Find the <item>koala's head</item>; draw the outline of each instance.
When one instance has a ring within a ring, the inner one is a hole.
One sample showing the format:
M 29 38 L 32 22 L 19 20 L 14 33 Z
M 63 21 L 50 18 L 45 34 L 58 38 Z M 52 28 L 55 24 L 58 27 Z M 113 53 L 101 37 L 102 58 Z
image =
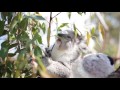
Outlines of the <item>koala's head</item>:
M 82 39 L 82 35 L 81 37 L 78 33 L 75 37 L 75 35 L 74 31 L 66 30 L 65 32 L 59 33 L 58 32 L 56 43 L 58 46 L 58 48 L 62 49 L 66 49 L 70 47 L 73 47 L 73 45 L 78 44 L 79 44 Z

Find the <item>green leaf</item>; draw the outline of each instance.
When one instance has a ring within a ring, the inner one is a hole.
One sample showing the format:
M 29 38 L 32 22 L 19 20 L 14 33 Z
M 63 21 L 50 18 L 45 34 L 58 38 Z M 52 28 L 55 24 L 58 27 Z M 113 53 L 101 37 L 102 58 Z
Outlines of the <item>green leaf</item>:
M 75 39 L 76 38 L 78 34 L 77 30 L 78 30 L 76 26 L 75 25 L 74 23 L 73 26 L 75 35 Z
M 7 54 L 9 49 L 9 45 L 8 41 L 4 41 L 1 45 L 0 56 L 4 61 L 5 57 L 7 57 Z
M 39 46 L 35 46 L 34 52 L 35 56 L 40 56 L 38 57 L 42 56 L 42 52 Z
M 31 43 L 35 41 L 36 40 L 38 40 L 39 44 L 42 44 L 42 39 L 40 35 L 36 32 L 33 38 Z
M 1 17 L 3 21 L 7 19 L 6 18 L 7 12 L 1 12 Z
M 7 69 L 7 73 L 8 71 L 10 75 L 12 72 L 13 70 L 14 72 L 14 62 L 12 62 L 8 60 L 6 62 Z
M 91 30 L 91 35 L 93 36 L 95 34 L 95 30 L 94 26 Z
M 18 39 L 22 41 L 28 41 L 29 39 L 29 38 L 28 34 L 24 31 L 20 34 L 22 35 L 18 35 Z
M 1 44 L 1 47 L 8 47 L 9 44 L 7 40 L 5 41 Z
M 21 21 L 23 17 L 22 16 L 22 12 L 18 12 L 18 17 L 19 21 Z
M 46 27 L 45 23 L 42 23 L 42 26 L 40 23 L 40 25 L 41 30 L 42 28 L 44 35 L 46 31 Z
M 80 15 L 82 15 L 84 13 L 82 12 L 76 12 Z
M 101 25 L 100 23 L 99 26 L 99 32 L 101 33 L 103 40 L 105 37 L 105 32 L 102 26 Z
M 16 55 L 16 53 L 8 53 L 8 57 L 12 57 Z
M 42 45 L 42 39 L 40 35 L 38 33 L 37 39 L 40 45 L 41 43 Z
M 58 21 L 57 16 L 55 19 L 57 23 Z
M 11 22 L 14 12 L 8 12 L 8 24 Z
M 91 36 L 88 31 L 87 34 L 87 45 L 89 45 L 89 43 Z
M 71 17 L 71 12 L 68 12 L 68 16 L 70 20 Z
M 30 16 L 26 16 L 24 17 L 29 18 L 39 20 L 45 20 L 42 16 L 36 15 L 32 15 Z
M 26 54 L 26 50 L 24 49 L 20 51 L 18 56 L 17 59 L 18 60 L 24 60 L 25 54 Z
M 11 22 L 10 25 L 10 30 L 14 30 L 13 29 L 16 25 L 18 22 L 18 16 L 15 16 Z
M 39 12 L 34 12 L 37 14 L 39 14 Z
M 10 49 L 17 46 L 19 43 L 13 43 L 15 44 L 11 44 L 9 47 L 9 49 Z
M 4 29 L 1 35 L 5 35 L 9 33 L 9 31 L 5 30 Z M 1 33 L 1 32 L 0 31 L 0 33 Z
M 69 25 L 67 24 L 69 23 L 62 23 L 58 28 L 57 30 L 59 30 L 64 27 Z
M 0 36 L 3 34 L 4 30 L 4 21 L 0 21 Z
M 46 69 L 42 62 L 40 57 L 38 56 L 36 56 L 36 61 L 37 61 L 39 66 L 42 71 L 46 71 Z
M 20 23 L 19 27 L 24 30 L 27 30 L 28 22 L 28 18 L 24 18 Z

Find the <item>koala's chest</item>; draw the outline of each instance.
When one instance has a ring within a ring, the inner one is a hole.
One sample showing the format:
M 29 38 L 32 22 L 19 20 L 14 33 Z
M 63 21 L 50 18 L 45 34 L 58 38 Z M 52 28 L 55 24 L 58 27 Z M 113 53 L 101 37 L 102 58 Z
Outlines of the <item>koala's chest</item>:
M 53 60 L 59 61 L 63 61 L 64 60 L 69 61 L 73 58 L 73 54 L 71 50 L 59 50 L 55 48 L 54 48 L 51 53 L 51 56 Z

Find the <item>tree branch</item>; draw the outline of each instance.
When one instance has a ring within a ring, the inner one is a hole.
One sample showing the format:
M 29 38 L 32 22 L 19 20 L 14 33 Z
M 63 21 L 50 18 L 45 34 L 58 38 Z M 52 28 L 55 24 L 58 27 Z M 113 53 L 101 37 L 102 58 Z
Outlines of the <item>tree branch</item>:
M 102 24 L 106 31 L 110 30 L 109 29 L 105 21 L 101 15 L 100 12 L 95 12 L 95 13 L 99 20 L 101 24 Z
M 53 17 L 52 16 L 52 20 L 54 18 L 62 12 L 60 12 Z
M 51 30 L 51 26 L 52 16 L 52 12 L 50 12 L 50 18 L 48 30 L 47 37 L 48 48 L 50 45 L 50 38 Z
M 119 41 L 118 48 L 117 57 L 120 58 L 120 31 L 119 33 Z

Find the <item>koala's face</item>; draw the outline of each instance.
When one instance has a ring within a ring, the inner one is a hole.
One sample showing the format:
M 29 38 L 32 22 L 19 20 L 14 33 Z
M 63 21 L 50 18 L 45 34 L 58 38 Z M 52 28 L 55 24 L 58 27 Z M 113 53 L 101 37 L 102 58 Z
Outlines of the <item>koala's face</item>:
M 76 39 L 75 36 L 75 35 L 73 31 L 71 31 L 67 30 L 66 32 L 68 33 L 60 33 L 58 34 L 57 41 L 56 42 L 59 47 L 64 47 L 62 48 L 66 49 L 72 46 L 76 43 L 80 42 L 80 36 L 78 34 Z
M 64 49 L 62 50 L 67 49 L 72 45 L 72 39 L 70 35 L 66 34 L 58 34 L 57 40 L 56 41 L 56 45 L 57 45 L 59 49 Z

